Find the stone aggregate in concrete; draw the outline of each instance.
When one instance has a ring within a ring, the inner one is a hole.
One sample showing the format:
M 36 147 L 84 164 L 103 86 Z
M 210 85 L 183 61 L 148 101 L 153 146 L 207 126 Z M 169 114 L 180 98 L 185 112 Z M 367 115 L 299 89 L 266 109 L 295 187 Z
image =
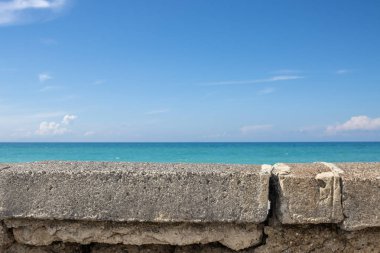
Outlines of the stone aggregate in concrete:
M 346 230 L 357 230 L 370 227 L 380 227 L 380 163 L 337 163 L 336 166 L 342 171 L 340 175 L 342 182 L 342 201 L 344 217 L 344 220 L 341 227 Z
M 274 193 L 274 212 L 282 224 L 309 224 L 332 223 L 340 223 L 343 219 L 343 214 L 341 200 L 341 190 L 339 174 L 334 171 L 323 163 L 311 163 L 307 164 L 275 164 L 272 173 L 272 178 Z
M 269 226 L 265 226 L 264 232 L 267 236 L 265 242 L 261 245 L 251 250 L 248 250 L 247 253 L 277 253 L 290 252 L 294 253 L 315 252 L 330 252 L 339 253 L 343 252 L 347 253 L 380 252 L 380 228 L 365 229 L 360 231 L 351 232 L 342 230 L 335 224 L 305 225 L 282 225 L 278 222 L 270 222 Z
M 188 164 L 127 163 L 101 162 L 37 162 L 5 165 L 1 165 L 0 176 L 0 219 L 13 218 L 22 218 L 72 220 L 163 222 L 216 222 L 261 223 L 266 219 L 268 208 L 268 197 L 270 172 L 257 165 Z

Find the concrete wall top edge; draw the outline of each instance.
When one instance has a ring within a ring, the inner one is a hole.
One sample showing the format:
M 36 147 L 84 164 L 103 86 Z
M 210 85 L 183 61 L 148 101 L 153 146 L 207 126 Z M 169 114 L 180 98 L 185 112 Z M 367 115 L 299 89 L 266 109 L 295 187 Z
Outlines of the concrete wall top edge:
M 129 171 L 136 172 L 148 170 L 151 172 L 162 172 L 166 173 L 175 172 L 213 173 L 237 173 L 235 172 L 244 173 L 260 173 L 262 167 L 261 165 L 247 164 L 230 164 L 196 163 L 154 163 L 132 162 L 81 162 L 59 161 L 45 161 L 41 162 L 11 163 L 0 163 L 0 173 L 2 170 L 20 172 L 24 171 L 31 172 L 36 172 L 40 171 L 53 172 L 63 171 L 72 172 L 109 172 L 113 171 L 118 172 Z

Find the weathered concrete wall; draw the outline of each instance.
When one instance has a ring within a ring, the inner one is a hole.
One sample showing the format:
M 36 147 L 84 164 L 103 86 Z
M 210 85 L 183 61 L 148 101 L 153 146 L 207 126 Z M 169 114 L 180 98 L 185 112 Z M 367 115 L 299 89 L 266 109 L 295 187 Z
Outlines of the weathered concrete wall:
M 71 220 L 162 222 L 219 222 L 260 223 L 266 219 L 268 207 L 268 196 L 270 172 L 255 165 L 215 165 L 199 164 L 195 165 L 183 164 L 104 163 L 94 162 L 78 163 L 58 162 L 15 164 L 8 167 L 4 165 L 0 173 L 0 218 L 21 218 Z
M 173 252 L 177 253 L 196 252 L 214 253 L 223 252 L 380 252 L 380 163 L 330 163 L 255 165 L 185 164 L 120 163 L 78 162 L 41 162 L 39 163 L 0 164 L 0 253 L 19 252 L 81 252 L 85 253 L 114 252 Z

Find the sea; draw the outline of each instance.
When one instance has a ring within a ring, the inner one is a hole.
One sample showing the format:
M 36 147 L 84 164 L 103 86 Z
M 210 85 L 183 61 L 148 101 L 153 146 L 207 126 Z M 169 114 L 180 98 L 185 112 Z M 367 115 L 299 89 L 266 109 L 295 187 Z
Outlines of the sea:
M 120 143 L 106 143 L 0 143 L 0 162 L 9 163 L 53 160 L 76 161 L 101 161 L 154 162 L 203 163 L 253 164 L 272 164 L 280 162 L 284 162 L 288 163 L 295 162 L 301 163 L 306 162 L 316 162 L 320 161 L 329 162 L 371 162 L 380 161 L 380 142 L 295 142 L 239 143 L 235 142 L 221 143 Z

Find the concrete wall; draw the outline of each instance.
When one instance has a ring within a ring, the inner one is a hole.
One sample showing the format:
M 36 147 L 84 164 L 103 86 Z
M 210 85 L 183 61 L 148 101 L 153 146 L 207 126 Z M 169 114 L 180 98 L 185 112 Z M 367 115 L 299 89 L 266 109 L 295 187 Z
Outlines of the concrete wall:
M 85 253 L 114 252 L 170 252 L 175 253 L 198 252 L 344 252 L 380 252 L 380 163 L 325 163 L 258 165 L 186 164 L 71 162 L 40 162 L 38 163 L 0 164 L 0 252 L 52 252 L 81 252 Z

